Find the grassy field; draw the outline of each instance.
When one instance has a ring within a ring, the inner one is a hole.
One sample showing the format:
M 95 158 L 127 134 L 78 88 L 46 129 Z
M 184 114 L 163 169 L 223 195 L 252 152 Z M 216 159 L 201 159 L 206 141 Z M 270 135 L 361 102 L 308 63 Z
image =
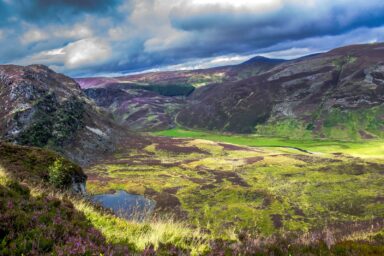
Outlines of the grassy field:
M 384 176 L 383 141 L 353 142 L 329 141 L 304 141 L 252 136 L 221 135 L 177 129 L 155 133 L 158 135 L 180 138 L 152 137 L 152 144 L 138 151 L 133 152 L 123 148 L 113 156 L 102 163 L 89 167 L 86 171 L 89 176 L 88 183 L 88 192 L 95 194 L 121 189 L 133 193 L 146 195 L 156 201 L 159 212 L 173 213 L 178 218 L 183 218 L 193 226 L 203 230 L 212 237 L 230 240 L 236 240 L 240 234 L 246 233 L 251 236 L 266 237 L 278 234 L 303 233 L 335 226 L 336 233 L 349 235 L 355 232 L 365 232 L 373 226 L 381 230 L 382 226 L 375 226 L 384 218 Z
M 166 130 L 153 133 L 153 135 L 180 138 L 186 138 L 201 139 L 247 146 L 258 147 L 295 147 L 313 152 L 330 153 L 343 153 L 358 157 L 367 158 L 373 158 L 384 159 L 384 140 L 347 141 L 333 140 L 320 140 L 306 139 L 302 140 L 296 139 L 290 139 L 282 137 L 270 137 L 254 135 L 239 135 L 221 134 L 199 131 L 185 130 L 177 128 L 176 129 Z

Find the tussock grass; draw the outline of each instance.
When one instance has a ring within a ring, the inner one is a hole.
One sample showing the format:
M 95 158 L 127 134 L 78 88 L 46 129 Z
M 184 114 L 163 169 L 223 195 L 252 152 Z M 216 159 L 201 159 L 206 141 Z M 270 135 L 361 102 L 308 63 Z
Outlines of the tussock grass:
M 85 215 L 95 227 L 101 231 L 109 242 L 115 244 L 129 244 L 137 251 L 141 251 L 153 244 L 156 249 L 162 244 L 171 244 L 177 247 L 185 249 L 191 249 L 193 254 L 199 254 L 208 250 L 207 241 L 210 237 L 206 234 L 203 234 L 199 229 L 193 228 L 186 222 L 179 221 L 175 221 L 172 215 L 162 216 L 158 215 L 148 218 L 143 221 L 129 221 L 115 216 L 95 208 L 93 204 L 84 200 L 72 199 L 75 201 L 76 209 L 85 214 Z

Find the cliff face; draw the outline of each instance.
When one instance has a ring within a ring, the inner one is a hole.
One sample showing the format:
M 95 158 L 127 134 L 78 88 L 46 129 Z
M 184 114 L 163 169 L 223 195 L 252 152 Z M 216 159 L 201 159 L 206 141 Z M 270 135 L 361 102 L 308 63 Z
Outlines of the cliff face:
M 81 90 L 80 86 L 72 79 L 57 73 L 42 65 L 33 65 L 24 67 L 12 65 L 1 65 L 0 70 L 0 120 L 0 135 L 4 140 L 24 145 L 43 147 L 47 147 L 55 150 L 82 164 L 86 164 L 97 155 L 113 151 L 115 146 L 115 139 L 119 134 L 118 129 L 114 127 L 108 116 L 91 102 Z
M 293 130 L 312 136 L 337 138 L 339 133 L 349 137 L 372 137 L 384 135 L 384 44 L 350 46 L 334 50 L 327 53 L 282 63 L 268 70 L 250 78 L 239 81 L 206 86 L 197 90 L 192 94 L 190 103 L 178 116 L 177 121 L 183 125 L 196 128 L 245 133 L 257 130 L 263 133 L 277 135 L 289 135 Z

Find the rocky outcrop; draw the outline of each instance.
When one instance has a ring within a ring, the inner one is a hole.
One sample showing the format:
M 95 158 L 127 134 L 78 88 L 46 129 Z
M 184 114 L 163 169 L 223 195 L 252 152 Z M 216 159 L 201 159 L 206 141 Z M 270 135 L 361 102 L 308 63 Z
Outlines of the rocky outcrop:
M 0 137 L 7 141 L 25 145 L 50 148 L 63 154 L 81 164 L 85 165 L 98 156 L 114 150 L 116 142 L 121 131 L 106 114 L 87 98 L 75 80 L 57 73 L 42 65 L 33 65 L 24 67 L 12 65 L 0 65 L 0 72 L 0 125 Z

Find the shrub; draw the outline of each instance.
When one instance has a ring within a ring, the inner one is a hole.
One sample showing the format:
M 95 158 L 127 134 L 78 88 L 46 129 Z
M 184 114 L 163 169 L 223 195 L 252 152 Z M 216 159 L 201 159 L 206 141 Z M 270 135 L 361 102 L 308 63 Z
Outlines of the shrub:
M 49 174 L 49 181 L 54 187 L 59 188 L 63 188 L 67 187 L 67 185 L 71 183 L 71 176 L 68 175 L 69 171 L 70 173 L 69 166 L 64 164 L 62 159 L 56 159 L 54 163 L 50 166 L 48 170 Z

